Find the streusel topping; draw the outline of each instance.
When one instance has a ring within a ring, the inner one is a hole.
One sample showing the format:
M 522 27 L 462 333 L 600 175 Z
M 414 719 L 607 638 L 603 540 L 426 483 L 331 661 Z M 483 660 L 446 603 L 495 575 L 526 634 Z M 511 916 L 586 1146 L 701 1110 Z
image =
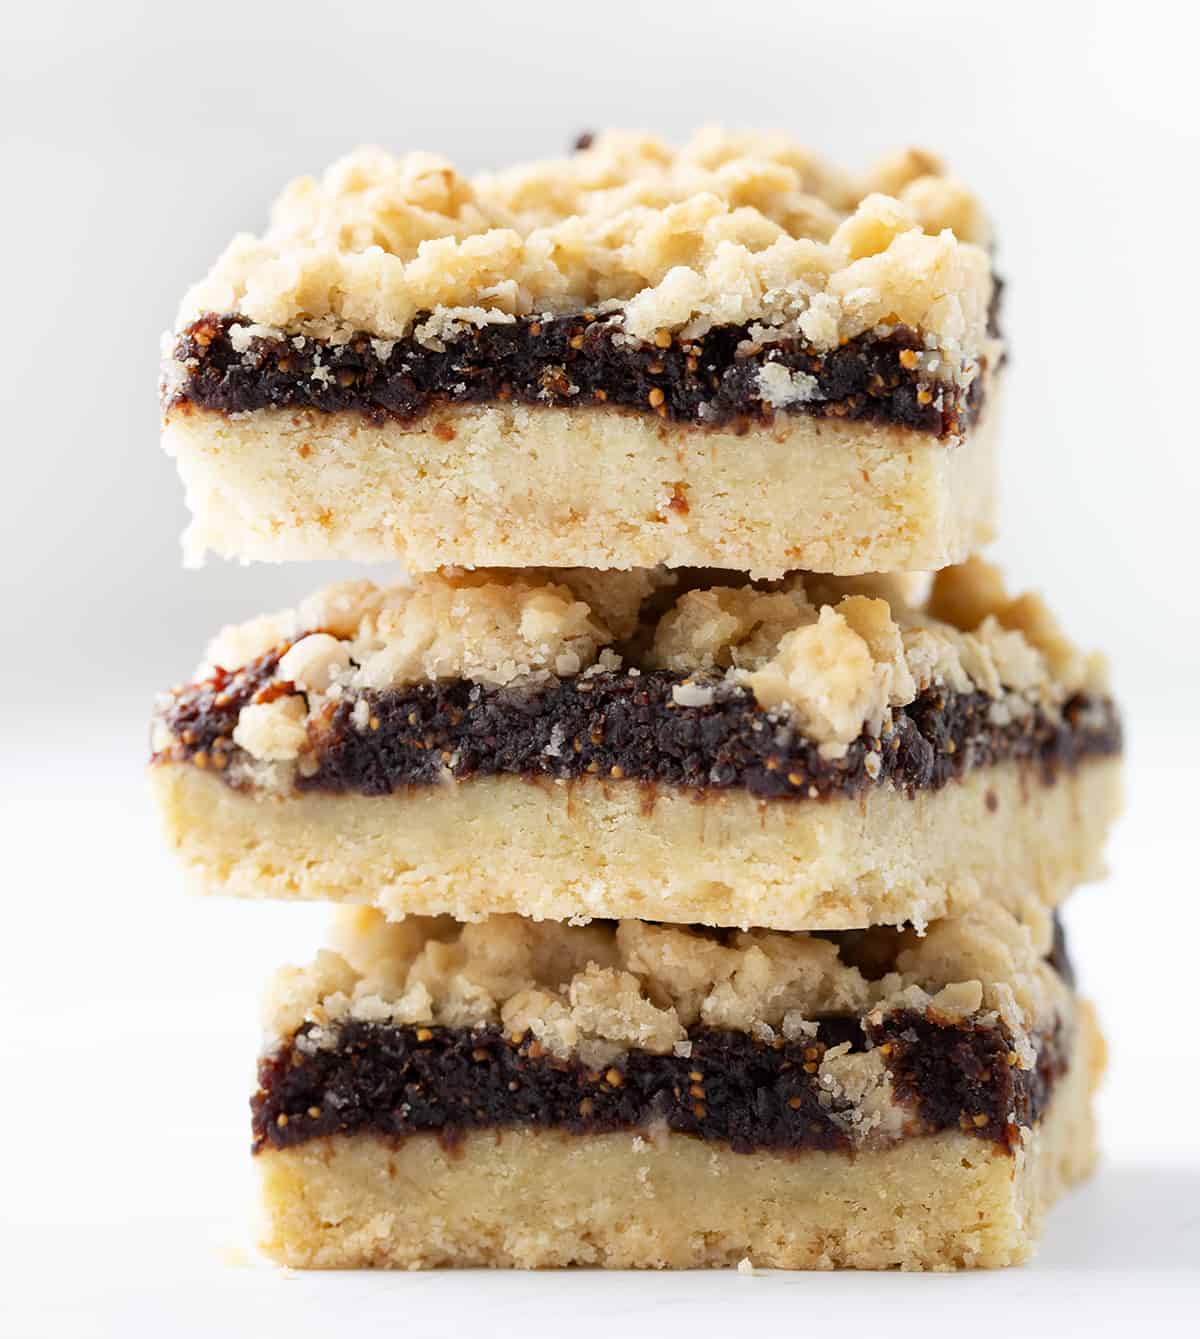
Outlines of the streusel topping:
M 1015 914 L 985 901 L 962 917 L 936 922 L 923 937 L 910 930 L 883 929 L 849 932 L 836 938 L 758 930 L 720 934 L 635 921 L 577 926 L 504 915 L 466 926 L 447 918 L 411 918 L 392 924 L 375 911 L 356 909 L 339 913 L 333 948 L 305 967 L 278 972 L 266 1002 L 265 1024 L 269 1040 L 288 1039 L 306 1023 L 317 1024 L 305 1043 L 316 1047 L 331 1039 L 341 1019 L 467 1027 L 499 1023 L 511 1034 L 531 1030 L 546 1048 L 559 1055 L 614 1046 L 664 1053 L 686 1043 L 688 1028 L 698 1025 L 797 1038 L 813 1030 L 814 1020 L 832 1014 L 864 1017 L 896 1008 L 933 1008 L 948 1019 L 1002 1020 L 1014 1035 L 1020 1064 L 1033 1063 L 1027 1035 L 1065 1009 L 1070 990 L 1045 960 L 1053 937 L 1047 911 L 1031 902 Z
M 302 761 L 311 742 L 307 722 L 321 718 L 331 701 L 355 701 L 355 726 L 367 730 L 371 713 L 363 693 L 454 679 L 516 690 L 548 680 L 622 668 L 670 670 L 685 675 L 673 692 L 676 706 L 703 707 L 725 694 L 747 694 L 774 719 L 792 724 L 831 758 L 839 758 L 864 731 L 876 737 L 886 732 L 892 713 L 932 687 L 989 695 L 991 723 L 1002 727 L 1037 710 L 1052 714 L 1076 693 L 1105 691 L 1103 660 L 1079 652 L 1063 635 L 1045 604 L 1033 593 L 1010 599 L 996 568 L 977 558 L 937 575 L 923 601 L 912 584 L 885 577 L 836 579 L 797 574 L 768 586 L 712 584 L 719 574 L 640 571 L 603 573 L 577 569 L 449 570 L 385 589 L 363 580 L 327 587 L 296 609 L 223 630 L 210 647 L 199 679 L 218 667 L 232 671 L 265 653 L 284 648 L 268 691 L 241 711 L 233 741 L 260 763 Z
M 385 344 L 410 335 L 437 348 L 471 328 L 533 315 L 588 311 L 611 314 L 628 339 L 651 342 L 666 335 L 697 340 L 716 325 L 749 325 L 756 345 L 799 338 L 820 354 L 868 330 L 908 325 L 926 338 L 929 376 L 962 385 L 973 379 L 987 344 L 987 315 L 992 292 L 988 225 L 975 197 L 930 154 L 911 150 L 892 156 L 858 179 L 832 166 L 782 134 L 735 134 L 706 129 L 676 150 L 647 135 L 608 131 L 575 155 L 470 178 L 436 155 L 361 149 L 331 166 L 320 180 L 304 177 L 283 191 L 263 236 L 240 235 L 182 303 L 179 326 L 209 312 L 244 316 L 243 339 L 260 332 L 337 341 L 363 331 Z M 803 395 L 804 386 L 767 387 L 772 397 Z

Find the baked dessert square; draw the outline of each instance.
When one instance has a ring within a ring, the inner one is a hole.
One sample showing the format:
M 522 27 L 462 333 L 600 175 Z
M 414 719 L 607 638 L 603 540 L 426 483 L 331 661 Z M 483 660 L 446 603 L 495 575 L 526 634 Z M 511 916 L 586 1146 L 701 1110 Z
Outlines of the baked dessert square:
M 792 1269 L 949 1269 L 1017 1264 L 1031 1253 L 1052 1200 L 1095 1160 L 1090 1098 L 1104 1059 L 1092 1011 L 1073 994 L 1063 946 L 1040 906 L 1012 914 L 987 904 L 918 938 L 912 931 L 874 930 L 828 935 L 701 931 L 629 921 L 576 927 L 503 917 L 468 927 L 445 920 L 388 923 L 367 909 L 343 914 L 336 950 L 277 978 L 253 1108 L 254 1148 L 265 1200 L 264 1250 L 280 1263 L 307 1268 L 457 1266 L 671 1268 L 753 1265 Z
M 1101 663 L 1068 643 L 1037 596 L 1009 597 L 996 570 L 978 560 L 939 573 L 925 594 L 909 578 L 790 578 L 749 585 L 741 574 L 667 570 L 598 573 L 581 569 L 447 572 L 388 589 L 357 581 L 323 590 L 297 609 L 224 631 L 194 681 L 164 696 L 155 719 L 151 777 L 171 842 L 198 887 L 240 895 L 374 904 L 391 916 L 446 913 L 466 922 L 509 911 L 539 919 L 605 918 L 799 930 L 929 922 L 984 898 L 1031 891 L 1050 905 L 1099 870 L 1102 842 L 1119 804 L 1120 725 Z
M 795 568 L 841 574 L 943 568 L 993 537 L 993 457 L 1002 359 L 988 223 L 976 198 L 930 154 L 909 149 L 856 176 L 828 164 L 783 135 L 704 131 L 679 148 L 630 133 L 604 133 L 569 157 L 469 178 L 430 154 L 363 150 L 285 190 L 262 237 L 239 236 L 185 299 L 164 348 L 163 443 L 178 463 L 194 518 L 185 541 L 189 558 L 399 560 L 411 572 L 457 566 L 720 566 L 774 579 Z

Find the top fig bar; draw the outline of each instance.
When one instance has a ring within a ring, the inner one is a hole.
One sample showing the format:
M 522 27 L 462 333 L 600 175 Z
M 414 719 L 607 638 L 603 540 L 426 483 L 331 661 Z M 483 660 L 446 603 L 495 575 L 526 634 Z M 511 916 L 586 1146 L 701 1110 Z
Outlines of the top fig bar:
M 771 580 L 797 568 L 840 575 L 945 568 L 992 538 L 993 455 L 1002 361 L 987 223 L 976 198 L 929 154 L 909 149 L 854 177 L 784 137 L 707 130 L 676 150 L 646 136 L 606 132 L 566 157 L 469 178 L 433 155 L 362 150 L 285 190 L 262 237 L 239 235 L 188 296 L 164 345 L 164 446 L 177 458 L 193 517 L 185 542 L 188 558 L 399 560 L 412 572 L 457 566 L 720 567 Z

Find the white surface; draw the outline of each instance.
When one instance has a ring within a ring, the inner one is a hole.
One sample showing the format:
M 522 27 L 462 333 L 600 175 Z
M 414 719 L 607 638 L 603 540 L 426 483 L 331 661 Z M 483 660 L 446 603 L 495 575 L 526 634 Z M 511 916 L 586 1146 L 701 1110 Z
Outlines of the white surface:
M 1105 1159 L 1098 1177 L 1059 1206 L 1037 1262 L 1019 1271 L 965 1277 L 662 1275 L 296 1275 L 257 1262 L 247 1232 L 253 1198 L 247 1105 L 257 1044 L 256 997 L 270 968 L 310 956 L 326 923 L 326 910 L 184 897 L 149 814 L 136 729 L 125 737 L 78 742 L 51 764 L 16 739 L 0 782 L 0 813 L 10 822 L 6 892 L 26 928 L 5 943 L 0 1036 L 0 1143 L 5 1162 L 0 1203 L 0 1335 L 34 1338 L 310 1335 L 369 1333 L 384 1322 L 408 1334 L 556 1336 L 728 1332 L 762 1323 L 785 1333 L 825 1330 L 831 1309 L 847 1335 L 890 1333 L 899 1307 L 972 1335 L 1183 1332 L 1188 1307 L 1200 1306 L 1200 1154 L 1195 1133 L 1200 1087 L 1194 1000 L 1200 938 L 1194 769 L 1177 766 L 1180 740 L 1135 740 L 1131 808 L 1114 844 L 1112 880 L 1082 891 L 1069 907 L 1072 950 L 1085 990 L 1099 1001 L 1112 1046 L 1112 1069 L 1102 1097 Z
M 955 2 L 605 4 L 557 3 L 405 5 L 388 0 L 327 4 L 85 5 L 44 0 L 6 12 L 0 63 L 4 164 L 5 509 L 0 527 L 0 820 L 6 909 L 0 957 L 0 1336 L 66 1339 L 347 1333 L 588 1335 L 741 1331 L 895 1333 L 906 1321 L 974 1336 L 1194 1329 L 1200 1244 L 1194 985 L 1200 970 L 1196 770 L 1187 753 L 1200 739 L 1196 530 L 1200 453 L 1174 347 L 1195 351 L 1197 174 L 1196 8 L 1165 3 L 968 6 Z M 1072 902 L 1075 958 L 1114 1038 L 1114 1068 L 1103 1101 L 1107 1160 L 1098 1179 L 1059 1209 L 1037 1265 L 1012 1275 L 961 1278 L 664 1276 L 300 1277 L 227 1263 L 245 1243 L 250 1184 L 246 1103 L 255 1051 L 254 997 L 272 967 L 313 951 L 323 910 L 185 899 L 150 822 L 140 776 L 150 695 L 191 667 L 214 624 L 292 600 L 317 579 L 310 570 L 178 566 L 181 492 L 156 443 L 156 343 L 181 294 L 237 229 L 259 227 L 280 184 L 365 140 L 442 151 L 468 169 L 556 151 L 580 128 L 633 123 L 679 137 L 700 118 L 783 126 L 854 164 L 907 140 L 936 146 L 984 195 L 997 218 L 1014 356 L 1003 465 L 1006 509 L 999 551 L 1019 580 L 1041 584 L 1080 640 L 1110 648 L 1134 736 L 1133 807 L 1114 849 L 1115 881 Z

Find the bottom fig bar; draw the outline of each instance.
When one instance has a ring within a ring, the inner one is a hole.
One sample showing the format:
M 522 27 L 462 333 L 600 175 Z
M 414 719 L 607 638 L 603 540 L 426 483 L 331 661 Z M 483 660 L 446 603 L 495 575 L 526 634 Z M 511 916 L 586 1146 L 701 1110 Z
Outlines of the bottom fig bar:
M 278 976 L 269 1001 L 269 1040 L 253 1101 L 254 1147 L 265 1197 L 264 1250 L 292 1267 L 716 1267 L 949 1269 L 1017 1264 L 1031 1254 L 1050 1203 L 1095 1161 L 1091 1096 L 1103 1065 L 1103 1046 L 1090 1006 L 1075 997 L 1061 933 L 1040 906 L 1013 913 L 988 905 L 931 925 L 925 936 L 894 928 L 830 933 L 695 930 L 627 920 L 573 927 L 503 916 L 464 926 L 447 919 L 387 923 L 373 911 L 342 913 L 335 949 Z

